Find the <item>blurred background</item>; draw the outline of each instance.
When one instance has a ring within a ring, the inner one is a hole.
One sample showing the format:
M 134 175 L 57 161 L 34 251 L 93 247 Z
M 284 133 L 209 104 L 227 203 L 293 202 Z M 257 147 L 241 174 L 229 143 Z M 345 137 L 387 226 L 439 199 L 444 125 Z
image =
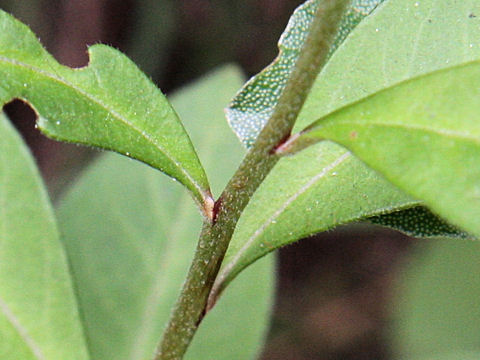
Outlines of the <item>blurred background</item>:
M 463 349 L 480 345 L 477 328 L 471 324 L 479 315 L 472 316 L 470 298 L 478 299 L 480 284 L 476 275 L 480 262 L 478 256 L 472 256 L 478 248 L 476 243 L 411 239 L 397 232 L 363 224 L 357 224 L 321 234 L 283 249 L 279 253 L 277 295 L 272 324 L 261 360 L 301 360 L 312 359 L 353 360 L 392 359 L 398 349 L 417 346 L 418 334 L 434 334 L 438 327 L 442 330 L 431 342 L 436 346 L 452 339 L 452 328 L 462 327 L 470 337 L 463 343 L 453 334 L 454 343 Z M 167 94 L 221 64 L 236 63 L 243 69 L 246 78 L 256 74 L 277 55 L 276 43 L 292 12 L 302 1 L 296 0 L 70 0 L 0 0 L 0 7 L 10 12 L 33 29 L 44 45 L 61 63 L 74 67 L 85 66 L 88 61 L 86 45 L 101 43 L 112 45 L 129 55 L 154 81 Z M 93 150 L 54 142 L 40 135 L 34 128 L 34 113 L 25 105 L 17 101 L 7 105 L 6 110 L 33 151 L 53 198 L 57 198 L 80 170 L 97 153 Z M 471 276 L 462 288 L 458 288 L 458 279 L 462 276 L 455 261 L 462 262 Z M 456 316 L 445 317 L 447 306 L 458 312 L 465 308 L 465 315 L 458 324 Z M 454 246 L 458 254 L 450 257 L 445 249 Z M 468 290 L 464 298 L 454 297 L 464 289 Z M 394 319 L 400 321 L 399 327 L 391 325 Z M 445 268 L 445 255 L 450 263 Z M 436 328 L 428 327 L 437 320 Z M 442 271 L 450 275 L 446 281 Z M 427 337 L 420 338 L 424 345 Z M 470 254 L 469 262 L 464 259 Z

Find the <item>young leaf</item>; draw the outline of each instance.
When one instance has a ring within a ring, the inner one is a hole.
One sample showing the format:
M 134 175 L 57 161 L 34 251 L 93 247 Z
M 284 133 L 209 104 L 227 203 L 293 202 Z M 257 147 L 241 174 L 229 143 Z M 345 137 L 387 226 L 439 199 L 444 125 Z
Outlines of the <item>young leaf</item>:
M 80 321 L 66 257 L 61 244 L 55 222 L 46 192 L 34 163 L 27 149 L 4 115 L 0 115 L 0 305 L 0 358 L 12 360 L 62 360 L 67 359 L 84 360 L 89 359 Z
M 72 69 L 61 65 L 47 53 L 29 29 L 9 15 L 0 11 L 0 25 L 2 29 L 0 36 L 0 102 L 4 104 L 14 98 L 20 98 L 30 103 L 39 114 L 38 125 L 41 130 L 50 137 L 64 141 L 96 146 L 121 153 L 144 162 L 162 171 L 178 180 L 189 189 L 202 209 L 207 207 L 212 202 L 206 176 L 193 147 L 177 115 L 164 96 L 152 82 L 125 56 L 116 50 L 104 45 L 96 45 L 89 48 L 90 64 L 82 69 Z
M 278 43 L 279 55 L 267 68 L 248 81 L 232 101 L 226 111 L 228 122 L 243 144 L 247 147 L 251 146 L 263 127 L 271 116 L 297 60 L 308 33 L 309 28 L 319 4 L 319 0 L 309 0 L 297 8 L 290 19 L 288 24 Z M 328 56 L 330 57 L 350 33 L 364 17 L 371 13 L 383 0 L 354 0 L 350 6 L 341 22 L 340 27 Z
M 441 355 L 451 353 L 459 352 L 457 359 L 470 359 L 459 354 L 480 351 L 480 346 L 477 335 L 480 331 L 480 309 L 477 304 L 480 294 L 480 243 L 476 241 L 443 239 L 428 243 L 420 243 L 414 257 L 406 263 L 407 267 L 399 272 L 394 300 L 391 308 L 393 312 L 393 322 L 389 335 L 396 358 L 407 359 L 425 358 L 442 359 Z
M 181 287 L 194 251 L 201 223 L 185 192 L 167 185 L 168 180 L 146 166 L 109 153 L 89 169 L 63 201 L 59 210 L 59 216 L 67 250 L 71 260 L 92 355 L 96 359 L 141 360 L 151 358 Z M 272 259 L 268 259 L 243 278 L 232 290 L 212 313 L 216 320 L 207 322 L 200 327 L 198 335 L 202 340 L 189 353 L 192 359 L 207 360 L 213 358 L 204 354 L 203 347 L 217 346 L 220 341 L 229 346 L 217 359 L 250 358 L 258 351 L 268 322 L 273 286 Z M 242 151 L 224 120 L 219 105 L 224 103 L 241 82 L 237 69 L 229 67 L 178 93 L 173 101 L 183 118 L 207 166 L 214 176 L 214 188 L 223 187 L 241 159 Z M 245 341 L 240 348 L 229 343 L 240 334 Z M 243 315 L 237 318 L 223 315 L 231 312 L 233 307 Z M 223 157 L 216 156 L 219 148 Z M 253 301 L 244 301 L 246 295 Z M 241 352 L 232 355 L 233 349 Z
M 397 85 L 337 111 L 316 122 L 292 138 L 285 146 L 299 147 L 314 140 L 331 139 L 347 147 L 370 166 L 378 171 L 394 184 L 416 198 L 424 200 L 429 207 L 453 223 L 476 235 L 480 235 L 480 225 L 478 221 L 480 214 L 480 188 L 478 184 L 480 177 L 480 108 L 478 101 L 480 94 L 480 61 L 478 61 L 425 75 Z

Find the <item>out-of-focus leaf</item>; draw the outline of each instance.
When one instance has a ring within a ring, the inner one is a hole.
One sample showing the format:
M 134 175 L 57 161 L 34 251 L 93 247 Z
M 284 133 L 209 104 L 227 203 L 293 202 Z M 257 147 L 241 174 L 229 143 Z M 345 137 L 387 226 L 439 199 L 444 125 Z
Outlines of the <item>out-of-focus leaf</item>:
M 437 237 L 462 238 L 469 238 L 470 235 L 447 223 L 434 214 L 427 208 L 420 206 L 399 210 L 393 212 L 372 217 L 366 220 L 372 223 L 392 228 L 414 237 L 424 238 Z
M 11 360 L 51 360 L 84 360 L 89 358 L 82 329 L 66 257 L 60 240 L 55 221 L 46 192 L 32 158 L 27 149 L 4 115 L 0 115 L 0 320 L 0 358 Z
M 299 130 L 336 109 L 411 77 L 471 60 L 480 58 L 480 21 L 475 14 L 480 14 L 480 4 L 472 0 L 464 1 L 460 3 L 450 0 L 439 2 L 431 0 L 416 1 L 396 0 L 385 2 L 357 26 L 334 53 L 324 69 L 319 75 L 300 115 L 296 126 Z M 297 240 L 307 235 L 347 222 L 418 205 L 418 201 L 408 197 L 389 184 L 339 146 L 329 142 L 316 145 L 293 157 L 282 159 L 272 171 L 254 196 L 242 215 L 223 264 L 222 271 L 215 288 L 219 290 L 246 266 L 271 250 Z
M 136 64 L 147 74 L 151 76 L 155 79 L 162 75 L 161 70 L 166 68 L 166 63 L 169 52 L 169 47 L 175 38 L 175 17 L 171 15 L 175 12 L 175 0 L 140 0 L 135 3 L 133 18 L 135 23 L 128 35 L 127 44 L 127 53 Z
M 196 201 L 203 208 L 205 203 L 211 202 L 208 181 L 190 140 L 177 115 L 165 97 L 159 90 L 128 58 L 116 50 L 105 45 L 96 45 L 89 48 L 90 64 L 82 69 L 73 69 L 60 65 L 41 45 L 35 36 L 27 27 L 4 12 L 0 12 L 0 102 L 4 104 L 14 98 L 21 98 L 30 103 L 39 114 L 38 126 L 46 135 L 59 140 L 96 146 L 112 150 L 142 161 L 162 171 L 183 183 L 192 193 Z
M 432 241 L 422 246 L 412 260 L 406 263 L 406 268 L 400 273 L 395 300 L 391 307 L 393 311 L 394 324 L 391 330 L 391 341 L 398 358 L 411 359 L 417 358 L 442 359 L 441 355 L 458 352 L 480 352 L 480 344 L 478 340 L 478 335 L 480 331 L 480 308 L 477 303 L 480 296 L 480 242 L 467 240 L 455 240 L 445 239 Z M 454 359 L 465 359 L 460 356 Z
M 148 167 L 113 154 L 105 155 L 89 169 L 63 201 L 59 210 L 60 222 L 75 278 L 92 356 L 96 359 L 140 360 L 151 358 L 187 272 L 195 247 L 201 224 L 194 208 L 180 187 L 173 188 L 169 180 Z M 268 323 L 273 287 L 272 259 L 267 259 L 238 282 L 212 312 L 212 322 L 207 317 L 198 334 L 201 340 L 188 352 L 192 359 L 213 359 L 202 349 L 223 343 L 225 354 L 214 359 L 251 358 L 258 350 Z M 212 175 L 214 189 L 223 187 L 238 165 L 242 155 L 241 147 L 223 119 L 221 106 L 241 83 L 238 71 L 230 66 L 181 91 L 172 101 L 184 119 L 192 138 Z M 241 333 L 244 342 L 241 347 L 235 347 L 229 342 Z M 246 295 L 252 301 L 243 301 Z M 237 311 L 243 316 L 233 316 Z M 233 348 L 240 353 L 232 354 Z
M 290 144 L 293 148 L 324 139 L 330 139 L 345 146 L 370 166 L 400 188 L 414 197 L 422 200 L 433 210 L 453 223 L 476 235 L 480 235 L 480 188 L 479 184 L 480 176 L 480 60 L 429 74 L 399 84 L 337 111 L 315 122 L 303 131 L 293 136 Z
M 312 22 L 320 0 L 309 0 L 296 9 L 278 43 L 279 55 L 268 67 L 248 81 L 236 96 L 226 110 L 226 114 L 230 125 L 241 141 L 247 147 L 251 146 L 265 124 L 271 115 L 278 100 L 294 67 L 302 46 L 306 39 L 311 22 Z M 328 56 L 330 57 L 338 47 L 363 18 L 372 12 L 378 4 L 385 0 L 354 0 L 350 6 L 341 22 L 339 30 Z
M 435 356 L 431 357 L 417 357 L 413 359 L 411 358 L 405 358 L 405 360 L 478 360 L 480 357 L 480 352 L 467 352 L 459 350 L 460 351 L 446 353 L 444 354 L 436 354 Z

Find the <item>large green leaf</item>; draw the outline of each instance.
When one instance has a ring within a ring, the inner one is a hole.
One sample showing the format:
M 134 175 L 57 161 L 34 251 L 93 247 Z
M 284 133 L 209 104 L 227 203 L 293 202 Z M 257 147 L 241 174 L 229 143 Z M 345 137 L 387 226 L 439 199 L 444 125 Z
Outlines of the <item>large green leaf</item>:
M 477 338 L 480 331 L 480 308 L 478 301 L 480 294 L 480 245 L 478 241 L 438 239 L 420 246 L 410 261 L 405 262 L 405 266 L 399 274 L 394 301 L 391 307 L 394 321 L 390 332 L 393 349 L 398 358 L 407 359 L 425 358 L 432 359 L 442 359 L 441 354 L 463 352 L 466 356 L 450 357 L 454 359 L 469 359 L 468 352 L 480 352 L 480 343 Z
M 419 2 L 396 0 L 385 2 L 359 24 L 333 55 L 318 77 L 301 113 L 296 127 L 300 129 L 334 110 L 413 76 L 467 61 L 480 58 L 480 23 L 475 14 L 480 14 L 480 4 L 472 0 L 459 3 L 453 0 L 438 1 L 426 0 Z M 417 201 L 402 194 L 345 150 L 328 141 L 314 146 L 291 158 L 282 159 L 254 196 L 242 215 L 228 251 L 215 287 L 219 291 L 246 266 L 269 251 L 311 234 L 343 223 L 416 205 Z
M 480 177 L 480 62 L 474 62 L 413 79 L 378 93 L 361 101 L 337 111 L 313 124 L 297 135 L 291 145 L 295 147 L 316 139 L 331 139 L 347 147 L 370 166 L 386 176 L 390 181 L 415 197 L 421 199 L 436 212 L 476 235 L 480 235 L 480 188 L 478 184 Z
M 201 227 L 201 222 L 186 194 L 178 187 L 172 189 L 172 184 L 157 172 L 141 164 L 111 154 L 103 157 L 91 167 L 62 202 L 59 213 L 67 250 L 71 260 L 92 355 L 96 359 L 150 359 L 160 337 L 187 272 Z M 194 359 L 248 359 L 257 352 L 267 325 L 273 287 L 272 258 L 245 275 L 219 305 L 207 317 L 188 356 Z M 173 101 L 183 118 L 211 174 L 215 189 L 222 188 L 239 163 L 243 151 L 223 119 L 221 107 L 238 86 L 241 80 L 236 70 L 229 67 L 180 92 Z M 222 355 L 211 357 L 219 351 L 218 342 L 224 343 Z M 244 342 L 241 347 L 231 344 L 237 338 Z M 216 156 L 221 148 L 222 157 Z M 243 316 L 233 316 L 236 312 Z
M 287 26 L 278 43 L 279 55 L 267 68 L 249 80 L 235 97 L 226 110 L 226 114 L 230 125 L 241 141 L 247 147 L 251 146 L 271 115 L 293 69 L 307 36 L 309 27 L 312 22 L 320 0 L 309 0 L 299 7 L 293 14 Z M 353 0 L 341 22 L 340 27 L 329 53 L 329 58 L 360 21 L 374 10 L 376 6 L 385 0 Z
M 0 358 L 11 360 L 47 359 L 52 360 L 81 360 L 89 358 L 83 335 L 67 262 L 44 186 L 29 152 L 3 114 L 0 118 L 0 316 Z
M 47 135 L 60 140 L 96 146 L 116 151 L 144 162 L 159 169 L 183 183 L 193 194 L 196 200 L 202 208 L 211 201 L 207 179 L 193 147 L 177 115 L 166 99 L 158 89 L 128 58 L 116 50 L 107 46 L 96 45 L 89 48 L 90 64 L 82 69 L 73 69 L 60 65 L 41 45 L 33 33 L 25 26 L 6 13 L 0 11 L 0 102 L 4 104 L 14 98 L 19 98 L 29 102 L 39 114 L 38 126 Z
M 360 23 L 337 50 L 316 80 L 301 112 L 295 128 L 300 130 L 331 112 L 405 80 L 437 70 L 480 59 L 480 15 L 480 3 L 475 0 L 445 0 L 441 1 L 431 0 L 414 1 L 406 0 L 388 0 Z

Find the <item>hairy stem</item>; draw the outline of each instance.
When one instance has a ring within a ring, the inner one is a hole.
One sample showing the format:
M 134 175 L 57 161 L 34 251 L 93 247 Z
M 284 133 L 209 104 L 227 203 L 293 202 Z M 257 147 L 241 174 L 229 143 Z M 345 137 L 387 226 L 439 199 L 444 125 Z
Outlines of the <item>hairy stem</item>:
M 310 28 L 309 34 L 287 84 L 271 117 L 215 205 L 213 221 L 204 223 L 195 255 L 182 291 L 163 336 L 154 360 L 176 360 L 182 358 L 205 313 L 215 304 L 218 293 L 210 294 L 213 285 L 239 217 L 253 194 L 280 158 L 273 152 L 277 146 L 289 136 L 298 115 L 318 73 L 325 63 L 340 21 L 350 0 L 322 0 Z

